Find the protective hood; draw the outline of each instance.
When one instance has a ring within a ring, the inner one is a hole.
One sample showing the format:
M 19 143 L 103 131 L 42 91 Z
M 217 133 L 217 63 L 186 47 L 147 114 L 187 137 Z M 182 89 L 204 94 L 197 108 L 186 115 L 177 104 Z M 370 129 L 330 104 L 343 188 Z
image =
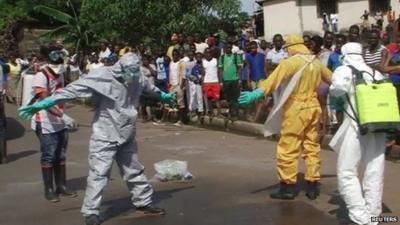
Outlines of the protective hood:
M 341 49 L 343 57 L 343 65 L 351 65 L 360 70 L 369 70 L 366 68 L 369 68 L 365 63 L 362 53 L 362 45 L 358 43 L 354 42 L 350 42 L 346 44 L 341 48 Z
M 304 40 L 300 35 L 296 34 L 291 34 L 286 37 L 286 46 L 289 55 L 292 56 L 298 54 L 311 54 L 307 47 L 304 44 Z
M 121 57 L 119 61 L 115 63 L 115 64 L 112 69 L 113 72 L 116 77 L 122 77 L 126 82 L 130 82 L 137 78 L 141 76 L 140 68 L 141 64 L 139 57 L 135 54 L 131 52 L 129 52 Z

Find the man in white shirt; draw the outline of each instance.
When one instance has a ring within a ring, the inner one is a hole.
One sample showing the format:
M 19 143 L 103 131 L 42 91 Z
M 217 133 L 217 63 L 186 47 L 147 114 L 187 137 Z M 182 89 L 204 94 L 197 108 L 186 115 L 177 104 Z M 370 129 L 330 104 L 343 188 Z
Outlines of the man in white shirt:
M 267 70 L 268 74 L 272 73 L 272 72 L 282 60 L 288 58 L 288 53 L 282 48 L 284 43 L 284 42 L 283 38 L 281 34 L 275 34 L 273 38 L 273 43 L 274 47 L 272 50 L 268 51 L 266 56 L 267 66 Z
M 204 54 L 205 49 L 209 47 L 207 43 L 203 42 L 201 38 L 199 33 L 195 33 L 194 36 L 194 42 L 196 49 L 196 53 L 200 53 Z
M 176 92 L 177 96 L 178 114 L 178 122 L 173 125 L 177 126 L 181 126 L 183 122 L 181 121 L 184 117 L 185 110 L 184 93 L 183 94 L 184 84 L 185 64 L 183 60 L 182 60 L 178 50 L 174 48 L 172 55 L 173 56 L 172 60 L 169 65 L 169 80 L 170 88 L 169 90 L 172 94 L 172 92 Z
M 99 54 L 99 58 L 100 62 L 104 61 L 102 60 L 108 57 L 111 53 L 110 49 L 108 47 L 108 43 L 106 41 L 102 41 L 100 44 L 100 48 L 101 50 Z
M 331 14 L 330 17 L 330 19 L 332 27 L 332 32 L 334 33 L 338 33 L 338 15 L 336 14 Z
M 58 195 L 76 197 L 76 192 L 69 190 L 66 186 L 66 150 L 68 142 L 68 132 L 66 124 L 66 117 L 63 104 L 59 104 L 47 110 L 43 110 L 36 113 L 32 120 L 31 126 L 39 139 L 41 152 L 41 165 L 45 196 L 48 201 L 56 202 L 60 201 Z M 64 53 L 60 47 L 55 45 L 47 48 L 43 52 L 48 59 L 49 64 L 42 67 L 41 71 L 35 74 L 32 86 L 35 96 L 37 100 L 43 99 L 64 87 Z M 56 186 L 55 190 L 53 186 L 53 175 Z

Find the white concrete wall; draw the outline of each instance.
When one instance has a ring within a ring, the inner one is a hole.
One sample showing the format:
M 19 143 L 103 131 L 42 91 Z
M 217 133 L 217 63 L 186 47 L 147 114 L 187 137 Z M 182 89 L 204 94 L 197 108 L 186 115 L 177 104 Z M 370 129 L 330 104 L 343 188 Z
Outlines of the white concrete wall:
M 369 12 L 369 1 L 367 0 L 340 0 L 339 2 L 338 13 L 339 23 L 338 21 L 339 28 L 339 32 L 342 28 L 347 30 L 351 25 L 357 24 L 361 24 L 363 22 L 360 18 L 364 11 L 364 10 L 368 10 Z M 371 17 L 370 21 L 374 23 L 374 21 Z
M 305 31 L 322 34 L 322 19 L 318 15 L 316 3 L 316 0 L 301 0 L 302 5 L 300 8 L 297 4 L 298 0 L 272 0 L 264 3 L 264 13 L 265 39 L 270 41 L 274 34 L 279 33 L 286 35 L 292 33 L 302 33 Z M 362 24 L 360 17 L 365 10 L 369 10 L 369 0 L 339 0 L 338 6 L 339 28 L 339 32 L 342 28 L 347 30 L 352 24 Z M 398 15 L 400 12 L 400 4 L 398 0 L 392 0 L 392 5 Z M 371 22 L 375 22 L 371 17 Z
M 318 17 L 317 6 L 315 2 L 317 1 L 315 0 L 301 0 L 301 7 L 303 22 L 302 32 L 307 32 L 318 33 L 322 32 L 322 18 Z
M 397 18 L 400 12 L 400 1 L 396 0 L 391 0 L 391 5 L 394 10 L 395 10 L 397 15 L 396 16 Z
M 298 7 L 296 7 L 296 0 L 275 0 L 273 1 L 269 1 L 265 3 L 263 8 L 264 12 L 264 26 L 265 34 L 264 36 L 267 41 L 272 39 L 273 35 L 277 33 L 280 33 L 284 35 L 291 33 L 297 33 L 301 32 L 300 30 L 299 11 Z

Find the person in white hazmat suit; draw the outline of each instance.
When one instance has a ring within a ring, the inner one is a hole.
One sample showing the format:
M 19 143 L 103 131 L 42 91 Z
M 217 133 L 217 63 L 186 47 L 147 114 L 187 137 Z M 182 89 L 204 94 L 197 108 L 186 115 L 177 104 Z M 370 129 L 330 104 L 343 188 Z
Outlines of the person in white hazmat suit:
M 338 153 L 337 168 L 338 187 L 340 194 L 345 202 L 349 212 L 349 217 L 353 224 L 372 225 L 379 224 L 371 220 L 372 217 L 380 216 L 382 209 L 382 201 L 385 154 L 385 133 L 369 133 L 361 136 L 356 122 L 346 115 L 344 121 L 335 135 L 332 139 L 329 145 Z M 362 45 L 352 42 L 344 45 L 341 50 L 343 55 L 343 66 L 338 67 L 334 72 L 330 89 L 330 94 L 334 96 L 341 96 L 348 95 L 355 111 L 355 78 L 349 65 L 354 66 L 357 70 L 368 72 L 362 74 L 366 82 L 373 82 L 372 77 L 366 73 L 374 74 L 375 80 L 381 80 L 385 77 L 377 71 L 373 71 L 370 67 L 366 65 L 362 56 Z M 358 167 L 361 161 L 364 167 L 362 183 L 358 177 Z M 350 114 L 354 118 L 354 114 L 347 102 L 346 110 L 346 114 Z
M 80 97 L 91 97 L 94 104 L 95 110 L 92 127 L 93 131 L 90 139 L 89 156 L 89 164 L 90 168 L 85 195 L 81 211 L 85 217 L 86 225 L 100 225 L 99 210 L 103 191 L 109 179 L 114 158 L 118 165 L 122 176 L 132 195 L 132 202 L 136 210 L 148 215 L 165 215 L 165 210 L 154 206 L 151 199 L 153 190 L 144 173 L 144 168 L 138 160 L 138 152 L 136 139 L 136 127 L 137 111 L 140 95 L 144 92 L 172 105 L 176 100 L 176 93 L 166 93 L 162 92 L 148 81 L 146 77 L 140 72 L 140 61 L 135 53 L 127 53 L 113 66 L 94 70 L 84 77 L 70 84 L 62 90 L 56 92 L 51 96 L 30 106 L 20 107 L 19 112 L 20 118 L 27 119 L 36 112 L 60 103 Z

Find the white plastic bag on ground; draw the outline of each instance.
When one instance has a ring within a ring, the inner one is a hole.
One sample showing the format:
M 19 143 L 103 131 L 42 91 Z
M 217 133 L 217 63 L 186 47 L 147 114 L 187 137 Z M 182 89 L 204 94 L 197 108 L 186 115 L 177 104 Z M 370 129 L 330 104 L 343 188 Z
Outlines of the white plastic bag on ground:
M 182 161 L 176 160 L 167 159 L 162 161 L 161 161 L 154 164 L 154 167 L 156 171 L 155 179 L 160 181 L 167 182 L 165 181 L 177 180 L 181 181 L 185 180 L 189 180 L 193 179 L 193 175 L 188 171 L 188 166 L 186 161 Z

